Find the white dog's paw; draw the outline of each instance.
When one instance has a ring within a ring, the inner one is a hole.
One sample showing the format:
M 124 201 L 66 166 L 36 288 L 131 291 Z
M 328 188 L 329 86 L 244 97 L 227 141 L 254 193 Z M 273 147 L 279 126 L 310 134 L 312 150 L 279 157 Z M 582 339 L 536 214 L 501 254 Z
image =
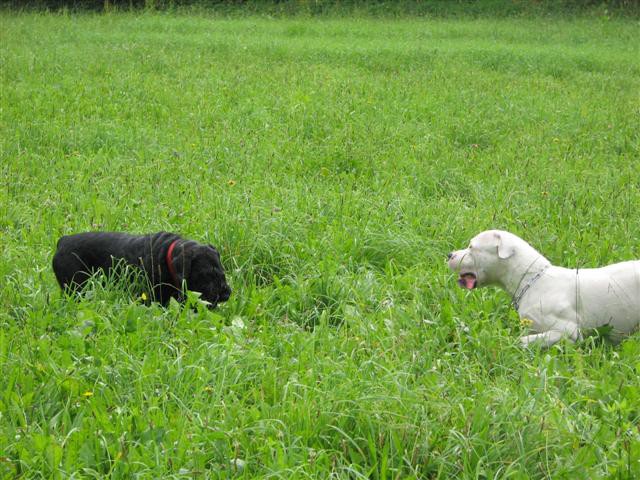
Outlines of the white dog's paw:
M 559 341 L 563 338 L 567 338 L 573 341 L 569 333 L 555 330 L 552 330 L 538 334 L 535 334 L 524 336 L 520 338 L 521 344 L 524 347 L 528 347 L 534 344 L 546 348 L 550 347 Z
M 531 340 L 529 339 L 530 335 L 526 336 L 520 337 L 520 342 L 522 347 L 525 348 L 529 347 Z

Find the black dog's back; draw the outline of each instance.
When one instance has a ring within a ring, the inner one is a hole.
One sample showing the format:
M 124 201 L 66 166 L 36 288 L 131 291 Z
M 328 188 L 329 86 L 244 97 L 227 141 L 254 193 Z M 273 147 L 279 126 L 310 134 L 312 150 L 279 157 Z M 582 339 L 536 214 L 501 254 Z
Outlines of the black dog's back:
M 87 232 L 60 237 L 53 259 L 53 268 L 60 287 L 67 291 L 80 291 L 94 272 L 103 271 L 108 277 L 114 273 L 114 267 L 121 262 L 139 269 L 144 273 L 151 288 L 154 299 L 166 305 L 171 297 L 182 300 L 183 286 L 201 293 L 203 299 L 213 304 L 227 300 L 230 294 L 218 253 L 212 245 L 202 245 L 190 240 L 186 240 L 175 234 L 164 232 L 148 235 L 134 235 L 116 232 Z M 192 270 L 192 263 L 198 268 Z
M 92 274 L 99 270 L 107 274 L 111 272 L 114 265 L 119 260 L 123 260 L 132 265 L 136 265 L 136 255 L 142 257 L 144 253 L 142 246 L 149 235 L 140 236 L 116 232 L 87 232 L 64 236 L 59 239 L 56 252 L 53 258 L 53 268 L 57 279 L 63 290 L 72 288 L 81 289 Z

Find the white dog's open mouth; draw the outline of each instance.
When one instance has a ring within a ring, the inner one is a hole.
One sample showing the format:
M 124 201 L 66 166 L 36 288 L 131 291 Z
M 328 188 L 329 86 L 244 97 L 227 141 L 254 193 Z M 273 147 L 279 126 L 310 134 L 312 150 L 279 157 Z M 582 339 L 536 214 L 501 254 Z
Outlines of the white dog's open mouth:
M 476 274 L 469 272 L 459 275 L 458 283 L 462 288 L 471 289 L 469 290 L 476 288 L 477 284 L 477 279 Z

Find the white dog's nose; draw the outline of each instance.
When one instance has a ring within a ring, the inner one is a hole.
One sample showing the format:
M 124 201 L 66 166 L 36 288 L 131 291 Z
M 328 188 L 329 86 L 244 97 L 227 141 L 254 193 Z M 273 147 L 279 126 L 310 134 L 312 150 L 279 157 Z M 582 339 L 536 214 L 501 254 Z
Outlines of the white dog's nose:
M 453 252 L 449 252 L 451 253 L 448 253 L 447 258 L 448 260 L 452 260 L 450 259 L 454 256 Z

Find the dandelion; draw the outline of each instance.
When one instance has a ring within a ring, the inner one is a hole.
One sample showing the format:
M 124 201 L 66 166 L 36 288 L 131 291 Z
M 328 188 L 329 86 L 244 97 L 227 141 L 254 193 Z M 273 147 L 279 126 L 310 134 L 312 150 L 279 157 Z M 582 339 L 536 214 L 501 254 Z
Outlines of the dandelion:
M 226 183 L 228 183 L 228 185 L 232 187 L 236 185 L 236 181 L 234 180 L 230 180 Z
M 240 458 L 235 458 L 230 460 L 230 463 L 233 468 L 236 472 L 242 472 L 244 469 L 246 465 L 246 461 Z
M 526 318 L 522 318 L 520 321 L 521 326 L 524 327 L 530 327 L 533 323 L 534 322 L 530 319 Z
M 93 396 L 93 392 L 91 391 L 86 391 L 81 395 L 85 398 L 89 398 Z
M 204 387 L 204 391 L 208 393 L 212 393 L 214 391 L 213 387 L 209 386 L 205 386 L 207 387 Z
M 147 297 L 146 293 L 143 292 L 140 297 L 142 300 L 143 301 L 147 301 L 148 297 Z

